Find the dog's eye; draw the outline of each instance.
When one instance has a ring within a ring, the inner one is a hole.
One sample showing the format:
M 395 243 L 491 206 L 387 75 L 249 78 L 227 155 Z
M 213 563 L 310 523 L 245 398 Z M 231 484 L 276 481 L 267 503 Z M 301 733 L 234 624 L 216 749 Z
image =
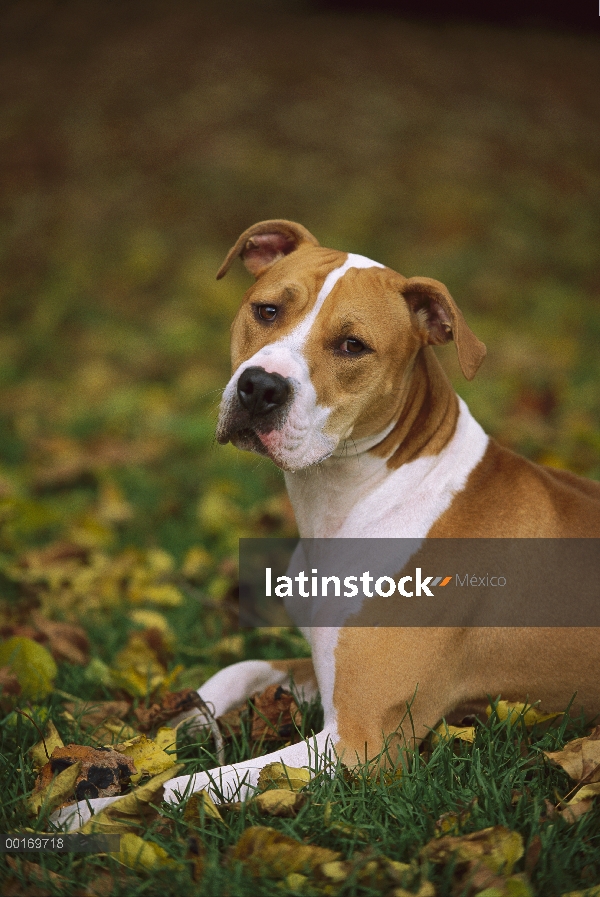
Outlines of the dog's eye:
M 268 304 L 258 305 L 256 308 L 256 312 L 260 319 L 268 322 L 273 321 L 276 317 L 278 312 L 278 308 L 276 306 Z
M 348 338 L 340 345 L 340 349 L 344 354 L 357 355 L 365 351 L 366 347 L 360 340 L 353 338 Z

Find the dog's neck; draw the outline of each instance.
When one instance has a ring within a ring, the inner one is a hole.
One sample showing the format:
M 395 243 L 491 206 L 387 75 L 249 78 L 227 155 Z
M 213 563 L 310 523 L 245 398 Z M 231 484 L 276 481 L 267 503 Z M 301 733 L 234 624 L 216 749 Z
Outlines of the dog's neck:
M 300 535 L 305 538 L 317 538 L 359 534 L 361 525 L 360 506 L 385 489 L 386 482 L 393 486 L 395 503 L 413 497 L 453 439 L 459 418 L 459 400 L 431 348 L 426 348 L 418 353 L 403 389 L 399 390 L 399 403 L 391 424 L 382 432 L 355 442 L 349 437 L 328 460 L 307 469 L 285 474 L 286 485 L 295 513 Z M 474 423 L 463 403 L 461 415 Z M 459 438 L 464 438 L 464 425 Z

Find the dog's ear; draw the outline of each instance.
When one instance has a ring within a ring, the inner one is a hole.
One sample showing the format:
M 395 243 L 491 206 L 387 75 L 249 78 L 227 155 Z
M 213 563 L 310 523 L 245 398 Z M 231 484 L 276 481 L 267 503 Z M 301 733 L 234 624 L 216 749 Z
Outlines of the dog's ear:
M 405 282 L 402 291 L 409 307 L 417 319 L 417 325 L 426 342 L 432 345 L 440 345 L 454 339 L 461 369 L 466 379 L 471 380 L 475 375 L 486 354 L 486 347 L 471 331 L 447 289 L 441 282 L 425 277 L 412 277 Z
M 217 274 L 217 280 L 226 274 L 234 260 L 240 255 L 247 270 L 257 278 L 275 262 L 297 249 L 304 244 L 318 246 L 319 244 L 315 237 L 301 225 L 287 220 L 267 220 L 256 224 L 244 231 L 230 250 Z

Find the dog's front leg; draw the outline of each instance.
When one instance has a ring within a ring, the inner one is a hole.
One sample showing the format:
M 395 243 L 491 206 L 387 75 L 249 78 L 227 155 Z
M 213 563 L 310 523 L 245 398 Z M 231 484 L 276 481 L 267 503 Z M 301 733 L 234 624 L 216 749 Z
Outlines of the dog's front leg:
M 315 774 L 322 771 L 329 775 L 335 765 L 336 757 L 331 730 L 327 728 L 312 738 L 260 757 L 188 776 L 180 776 L 167 781 L 164 786 L 164 800 L 174 805 L 196 791 L 206 789 L 217 803 L 226 800 L 243 800 L 253 791 L 257 784 L 261 769 L 273 762 L 280 762 L 290 767 L 309 767 Z M 51 821 L 69 831 L 76 830 L 102 809 L 122 799 L 122 797 L 108 797 L 79 802 L 55 812 L 51 817 Z
M 311 658 L 276 661 L 243 661 L 227 667 L 215 674 L 198 691 L 213 716 L 217 717 L 235 707 L 254 694 L 272 685 L 293 686 L 299 697 L 308 701 L 317 694 L 317 685 Z M 167 782 L 165 786 L 165 799 L 174 803 L 178 801 L 178 794 L 189 793 L 208 787 L 218 801 L 220 793 L 231 796 L 244 783 L 240 793 L 246 794 L 251 786 L 255 785 L 261 768 L 268 763 L 282 758 L 282 762 L 292 766 L 315 765 L 314 744 L 326 744 L 329 735 L 323 731 L 312 741 L 290 746 L 267 756 L 191 776 L 182 776 Z M 66 825 L 68 830 L 76 829 L 96 813 L 121 798 L 109 797 L 81 801 L 54 813 L 51 818 L 55 824 Z M 200 710 L 195 710 L 192 715 L 191 728 L 205 727 L 209 721 Z M 170 724 L 189 718 L 190 714 L 183 714 Z M 213 782 L 218 786 L 212 789 Z

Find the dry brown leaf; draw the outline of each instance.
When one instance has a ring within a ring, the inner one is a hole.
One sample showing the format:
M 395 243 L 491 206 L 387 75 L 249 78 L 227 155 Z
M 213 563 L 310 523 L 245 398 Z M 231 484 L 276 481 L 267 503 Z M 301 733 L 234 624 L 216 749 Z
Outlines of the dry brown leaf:
M 47 645 L 56 661 L 66 661 L 78 665 L 86 665 L 89 660 L 89 640 L 84 629 L 80 625 L 52 621 L 43 616 L 40 612 L 34 611 L 32 615 L 32 620 L 37 629 L 47 638 Z
M 575 823 L 579 818 L 587 813 L 592 807 L 594 798 L 600 794 L 600 782 L 596 782 L 591 784 L 587 784 L 580 788 L 574 796 L 560 809 L 555 812 L 569 823 Z
M 182 713 L 187 712 L 196 708 L 200 709 L 204 706 L 197 692 L 192 689 L 185 689 L 180 691 L 166 694 L 159 703 L 155 703 L 150 708 L 138 707 L 134 712 L 138 720 L 139 728 L 143 731 L 148 731 L 153 728 L 161 725 Z
M 35 785 L 34 793 L 41 792 L 48 787 L 57 772 L 65 771 L 75 763 L 79 763 L 79 772 L 75 781 L 75 795 L 78 801 L 86 798 L 106 797 L 120 794 L 123 786 L 136 772 L 136 767 L 129 757 L 110 749 L 95 749 L 88 746 L 71 744 L 63 747 L 56 747 L 51 754 L 51 759 L 42 767 Z
M 432 840 L 421 849 L 421 857 L 435 864 L 445 864 L 453 858 L 458 866 L 465 864 L 472 866 L 480 863 L 495 873 L 511 874 L 515 863 L 524 854 L 522 835 L 499 825 L 463 836 L 446 836 Z
M 562 767 L 574 781 L 592 783 L 600 781 L 600 724 L 588 736 L 576 739 L 566 744 L 563 750 L 554 752 L 544 752 L 545 756 L 554 763 Z
M 38 815 L 42 809 L 49 812 L 59 807 L 72 797 L 77 779 L 81 772 L 81 761 L 77 761 L 51 779 L 45 787 L 35 790 L 26 801 L 27 812 L 31 815 Z
M 242 862 L 253 876 L 269 875 L 278 878 L 284 878 L 291 873 L 305 874 L 312 871 L 322 864 L 338 860 L 340 856 L 339 852 L 300 842 L 269 827 L 253 826 L 244 831 L 234 848 L 231 855 L 232 859 Z
M 280 686 L 269 686 L 265 691 L 250 698 L 254 709 L 252 719 L 251 737 L 253 741 L 265 741 L 283 739 L 291 739 L 300 723 L 299 709 L 291 693 Z
M 110 718 L 115 718 L 122 719 L 126 716 L 130 709 L 130 704 L 125 701 L 114 701 L 92 702 L 77 701 L 65 703 L 65 708 L 84 730 L 94 730 L 99 727 Z

